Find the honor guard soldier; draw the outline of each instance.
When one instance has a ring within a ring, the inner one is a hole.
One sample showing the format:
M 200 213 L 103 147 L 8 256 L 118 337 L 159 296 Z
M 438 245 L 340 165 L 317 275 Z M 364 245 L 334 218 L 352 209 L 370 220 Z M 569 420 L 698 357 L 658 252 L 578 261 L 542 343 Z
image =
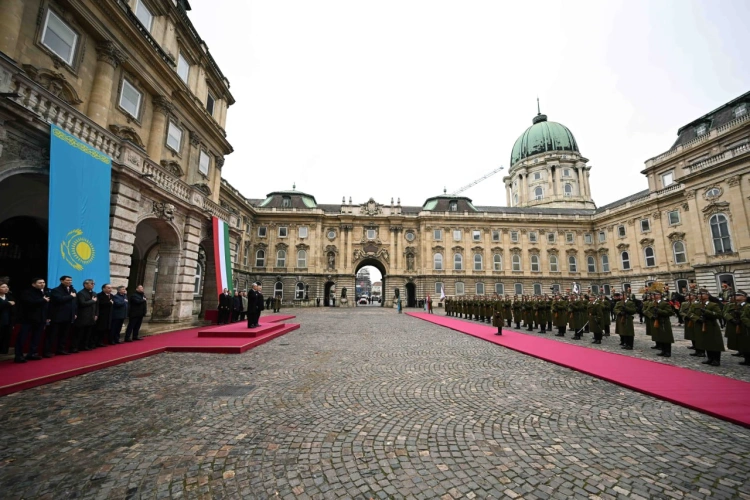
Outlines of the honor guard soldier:
M 720 305 L 710 300 L 710 293 L 705 289 L 701 289 L 701 308 L 698 320 L 700 327 L 700 331 L 698 334 L 702 341 L 702 347 L 705 349 L 708 359 L 701 363 L 713 366 L 720 366 L 720 362 L 721 352 L 725 350 L 720 326 L 718 322 L 722 317 L 722 310 Z
M 735 295 L 735 299 L 738 305 L 740 322 L 740 328 L 738 331 L 738 351 L 743 354 L 744 360 L 738 364 L 750 367 L 750 308 L 747 304 L 747 293 L 739 289 Z
M 633 317 L 637 311 L 635 303 L 631 298 L 626 295 L 621 295 L 619 292 L 614 295 L 616 302 L 615 306 L 616 320 L 616 333 L 621 336 L 622 341 L 621 344 L 623 349 L 629 350 L 633 350 L 634 342 L 634 332 Z
M 603 317 L 603 312 L 602 305 L 596 297 L 592 296 L 589 299 L 587 310 L 589 329 L 593 334 L 594 336 L 593 344 L 601 344 L 603 331 L 602 327 Z
M 670 317 L 674 314 L 674 309 L 668 301 L 663 299 L 662 292 L 658 291 L 654 293 L 654 304 L 652 310 L 654 318 L 652 327 L 655 341 L 662 351 L 656 355 L 664 357 L 671 357 L 671 347 L 674 342 L 674 338 L 672 330 Z
M 520 325 L 522 317 L 522 303 L 519 299 L 517 295 L 514 295 L 513 303 L 512 307 L 513 315 L 513 321 L 515 324 L 516 329 L 520 329 Z

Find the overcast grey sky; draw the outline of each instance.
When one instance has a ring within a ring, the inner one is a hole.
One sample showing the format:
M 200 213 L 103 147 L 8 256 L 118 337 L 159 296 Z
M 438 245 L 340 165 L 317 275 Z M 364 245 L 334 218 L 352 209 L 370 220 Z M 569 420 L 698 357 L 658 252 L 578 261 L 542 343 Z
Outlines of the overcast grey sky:
M 192 0 L 191 18 L 229 81 L 237 103 L 229 109 L 227 131 L 235 152 L 226 158 L 223 175 L 248 198 L 262 198 L 272 190 L 297 189 L 314 195 L 319 203 L 339 203 L 343 195 L 360 204 L 372 197 L 380 203 L 400 197 L 403 205 L 419 205 L 446 187 L 451 192 L 501 165 L 507 169 L 513 143 L 531 123 L 539 95 L 542 112 L 571 129 L 590 166 L 593 197 L 599 206 L 648 187 L 641 174 L 645 160 L 670 148 L 678 128 L 750 89 L 750 69 L 745 52 L 750 43 L 750 0 L 507 1 L 327 0 Z M 464 192 L 478 205 L 506 205 L 501 173 Z

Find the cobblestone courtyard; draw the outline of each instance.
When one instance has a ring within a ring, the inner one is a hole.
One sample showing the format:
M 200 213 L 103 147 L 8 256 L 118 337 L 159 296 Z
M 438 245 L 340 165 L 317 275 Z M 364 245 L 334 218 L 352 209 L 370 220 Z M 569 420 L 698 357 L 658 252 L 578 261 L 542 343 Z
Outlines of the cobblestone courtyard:
M 750 431 L 745 429 L 435 325 L 379 308 L 347 310 L 293 310 L 302 328 L 241 355 L 163 354 L 0 398 L 0 491 L 3 498 L 351 498 L 750 498 Z M 747 380 L 747 371 L 726 354 L 721 367 L 710 371 Z M 680 344 L 669 362 L 705 370 Z M 648 342 L 640 335 L 633 355 L 653 358 Z M 604 341 L 614 350 L 618 341 L 614 336 Z

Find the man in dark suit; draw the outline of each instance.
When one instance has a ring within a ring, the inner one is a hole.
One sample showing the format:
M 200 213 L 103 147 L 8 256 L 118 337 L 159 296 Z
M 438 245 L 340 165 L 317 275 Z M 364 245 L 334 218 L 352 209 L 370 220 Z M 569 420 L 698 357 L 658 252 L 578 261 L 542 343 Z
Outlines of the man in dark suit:
M 229 293 L 228 288 L 224 288 L 222 292 L 219 296 L 218 313 L 218 324 L 228 324 L 229 322 L 232 306 L 232 297 Z
M 262 292 L 262 288 L 258 283 L 254 283 L 253 288 L 248 295 L 248 328 L 254 328 L 259 326 L 259 318 L 264 307 L 264 298 Z
M 125 342 L 131 342 L 131 335 L 133 340 L 143 340 L 139 336 L 139 332 L 143 319 L 147 313 L 147 300 L 145 297 L 144 289 L 142 285 L 138 285 L 134 294 L 130 296 L 129 302 L 128 325 L 125 334 Z
M 70 331 L 76 315 L 76 291 L 72 286 L 72 277 L 63 275 L 60 279 L 60 285 L 50 290 L 49 311 L 49 316 L 50 324 L 45 340 L 44 357 L 51 357 L 53 350 L 58 354 L 68 355 L 67 348 Z M 72 344 L 72 348 L 77 347 Z
M 22 293 L 19 301 L 20 309 L 18 319 L 21 327 L 16 340 L 15 353 L 15 357 L 14 361 L 17 363 L 24 363 L 28 360 L 38 360 L 42 358 L 38 355 L 38 346 L 41 334 L 47 319 L 47 305 L 51 298 L 46 296 L 44 291 L 45 283 L 43 279 L 39 278 L 33 280 L 30 288 Z M 28 338 L 29 333 L 31 333 L 31 342 L 29 352 L 24 359 L 23 348 Z
M 96 319 L 98 315 L 97 296 L 93 289 L 95 282 L 91 279 L 86 279 L 83 283 L 83 289 L 76 296 L 77 310 L 75 322 L 75 335 L 73 339 L 71 352 L 75 353 L 79 350 L 84 351 L 89 351 L 93 336 L 93 330 L 96 323 Z
M 110 335 L 110 344 L 119 344 L 120 340 L 121 330 L 124 322 L 128 315 L 128 304 L 127 291 L 125 286 L 119 286 L 116 293 L 112 298 L 111 326 Z
M 243 309 L 242 298 L 239 291 L 235 289 L 234 294 L 232 301 L 232 322 L 238 322 Z
M 102 347 L 106 346 L 105 342 L 109 341 L 110 337 L 111 321 L 111 315 L 113 303 L 111 286 L 106 284 L 101 287 L 102 291 L 97 295 L 98 315 L 96 319 L 95 331 L 95 335 L 90 346 L 91 348 L 98 347 Z

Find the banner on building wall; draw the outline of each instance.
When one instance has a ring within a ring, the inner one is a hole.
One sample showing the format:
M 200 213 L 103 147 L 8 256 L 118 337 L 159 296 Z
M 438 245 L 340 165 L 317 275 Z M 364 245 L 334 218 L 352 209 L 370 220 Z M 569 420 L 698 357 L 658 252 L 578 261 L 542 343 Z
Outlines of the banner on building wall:
M 231 258 L 229 228 L 228 223 L 214 216 L 212 220 L 213 225 L 214 261 L 215 261 L 217 289 L 220 293 L 226 288 L 233 293 L 233 284 L 231 264 Z
M 110 279 L 109 231 L 111 178 L 111 158 L 52 124 L 50 151 L 48 273 L 47 282 L 50 287 L 57 286 L 59 278 L 64 275 L 72 276 L 74 288 L 80 289 L 85 279 L 92 279 L 99 284 L 107 283 Z

